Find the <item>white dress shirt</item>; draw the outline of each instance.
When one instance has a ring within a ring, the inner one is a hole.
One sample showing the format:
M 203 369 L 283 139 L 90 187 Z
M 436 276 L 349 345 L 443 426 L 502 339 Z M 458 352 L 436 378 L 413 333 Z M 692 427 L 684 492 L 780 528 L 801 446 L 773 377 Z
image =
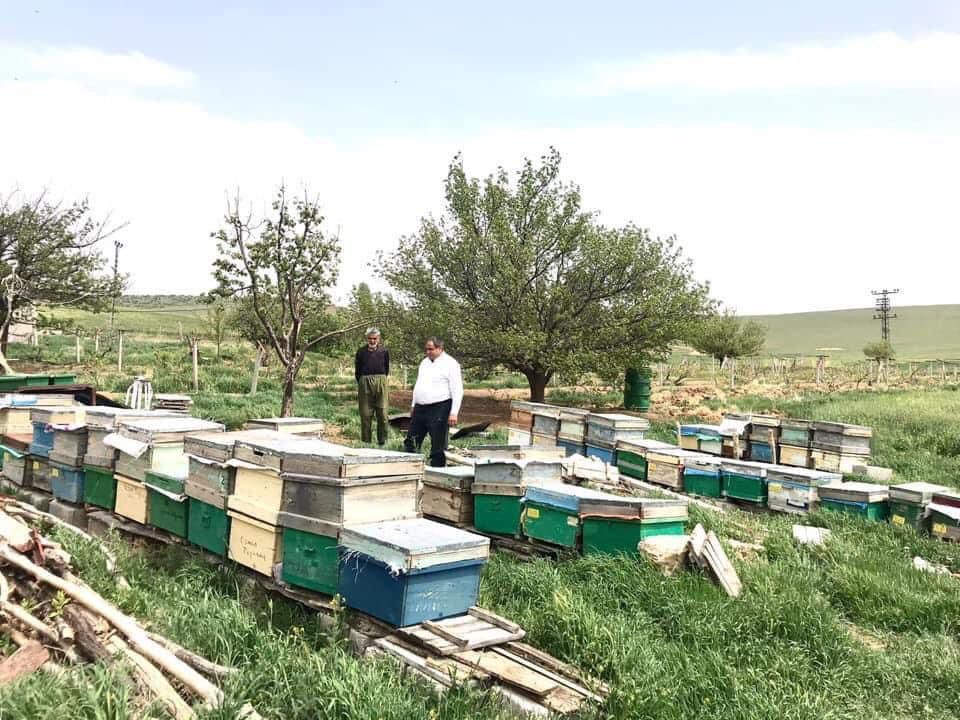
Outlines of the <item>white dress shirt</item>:
M 423 405 L 436 403 L 448 400 L 452 400 L 450 415 L 458 415 L 461 406 L 463 395 L 463 384 L 461 370 L 459 363 L 444 351 L 434 361 L 424 357 L 419 367 L 417 377 L 412 396 L 412 405 Z

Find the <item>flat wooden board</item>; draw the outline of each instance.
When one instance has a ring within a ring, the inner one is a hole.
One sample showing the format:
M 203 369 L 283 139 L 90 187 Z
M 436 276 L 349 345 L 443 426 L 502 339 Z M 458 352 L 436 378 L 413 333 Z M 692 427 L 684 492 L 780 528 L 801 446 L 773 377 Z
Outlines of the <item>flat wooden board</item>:
M 36 671 L 49 660 L 49 652 L 40 642 L 31 641 L 19 649 L 12 655 L 0 662 L 0 687 Z
M 413 626 L 398 629 L 397 633 L 411 642 L 419 644 L 441 656 L 449 656 L 458 652 L 495 646 L 522 639 L 526 633 L 519 625 L 479 608 L 472 608 L 468 614 L 435 621 L 429 621 Z
M 540 698 L 544 698 L 562 685 L 521 664 L 499 654 L 487 651 L 466 651 L 454 655 L 453 657 L 469 666 L 483 671 L 499 679 L 504 682 Z

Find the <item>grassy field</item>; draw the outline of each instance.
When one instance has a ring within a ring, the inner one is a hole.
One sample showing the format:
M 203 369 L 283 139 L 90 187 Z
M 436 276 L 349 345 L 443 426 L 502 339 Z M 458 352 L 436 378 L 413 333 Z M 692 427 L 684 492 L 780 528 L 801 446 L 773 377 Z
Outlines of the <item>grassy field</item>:
M 864 345 L 880 338 L 880 322 L 872 319 L 874 311 L 870 308 L 760 316 L 751 317 L 767 326 L 768 332 L 765 352 L 775 354 L 793 354 L 816 355 L 819 348 L 831 348 L 828 352 L 837 359 L 861 359 Z M 895 310 L 898 317 L 891 321 L 891 337 L 900 359 L 960 359 L 960 305 L 898 306 Z
M 726 516 L 694 510 L 693 517 L 725 538 L 761 543 L 765 550 L 757 560 L 734 560 L 746 590 L 735 602 L 695 572 L 667 578 L 637 558 L 584 558 L 558 563 L 543 560 L 525 563 L 496 554 L 483 572 L 481 604 L 521 622 L 533 643 L 602 677 L 614 692 L 598 718 L 750 718 L 956 718 L 960 713 L 960 579 L 918 573 L 910 564 L 915 554 L 960 572 L 960 548 L 923 537 L 910 529 L 822 513 L 808 521 L 831 528 L 835 536 L 824 550 L 797 547 L 791 539 L 792 518 L 736 512 Z M 185 550 L 133 546 L 114 540 L 132 589 L 118 591 L 92 550 L 63 537 L 87 579 L 124 608 L 185 645 L 242 670 L 226 687 L 231 706 L 202 717 L 226 719 L 247 699 L 266 717 L 289 720 L 390 718 L 472 720 L 507 716 L 491 695 L 460 692 L 439 698 L 389 665 L 360 660 L 348 654 L 343 637 L 323 630 L 315 617 L 290 602 L 264 594 L 235 569 L 211 567 Z M 801 417 L 845 420 L 875 427 L 875 462 L 893 467 L 899 480 L 927 480 L 960 488 L 960 389 L 948 386 L 937 390 L 820 395 L 774 402 L 762 397 L 737 398 L 738 407 L 778 411 Z M 0 718 L 128 718 L 139 712 L 113 670 L 97 667 L 69 670 L 62 680 L 41 674 L 0 690 Z M 233 347 L 220 364 L 206 351 L 196 412 L 236 425 L 248 416 L 273 414 L 280 404 L 276 366 L 265 371 L 257 396 L 245 396 L 249 357 Z M 295 411 L 327 418 L 351 442 L 358 438 L 352 376 L 336 376 L 337 359 L 316 357 L 305 368 Z M 181 346 L 131 343 L 129 369 L 121 377 L 107 361 L 80 367 L 81 378 L 122 390 L 135 367 L 152 368 L 158 387 L 183 390 L 189 379 L 189 359 Z M 67 341 L 45 347 L 40 362 L 68 361 L 71 351 Z M 668 440 L 672 427 L 659 423 L 652 434 Z

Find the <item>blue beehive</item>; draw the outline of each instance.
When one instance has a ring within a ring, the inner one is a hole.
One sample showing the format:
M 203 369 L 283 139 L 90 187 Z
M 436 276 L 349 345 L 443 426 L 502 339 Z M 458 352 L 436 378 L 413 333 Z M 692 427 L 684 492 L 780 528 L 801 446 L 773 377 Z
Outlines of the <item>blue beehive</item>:
M 616 465 L 616 451 L 614 450 L 587 444 L 586 447 L 586 455 L 601 460 L 606 463 L 612 465 Z
M 585 455 L 586 451 L 586 446 L 582 443 L 568 440 L 558 439 L 557 442 L 557 446 L 564 448 L 568 457 L 575 454 Z
M 338 589 L 347 606 L 401 627 L 463 614 L 476 603 L 482 566 L 489 554 L 489 539 L 422 518 L 343 527 L 340 542 L 341 565 Z
M 768 463 L 774 463 L 773 449 L 769 442 L 764 442 L 750 441 L 750 460 Z
M 82 469 L 78 470 L 58 463 L 51 463 L 51 467 L 49 472 L 51 491 L 56 498 L 75 503 L 82 503 L 84 499 L 84 485 L 85 473 Z
M 54 437 L 54 431 L 44 423 L 40 422 L 33 422 L 33 434 L 32 441 L 30 445 L 30 454 L 37 455 L 43 457 L 48 457 L 53 447 Z

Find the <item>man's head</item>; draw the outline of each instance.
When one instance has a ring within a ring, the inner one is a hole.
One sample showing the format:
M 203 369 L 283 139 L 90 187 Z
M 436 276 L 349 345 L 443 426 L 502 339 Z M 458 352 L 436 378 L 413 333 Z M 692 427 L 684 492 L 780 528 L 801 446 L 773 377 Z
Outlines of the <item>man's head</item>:
M 380 330 L 375 327 L 371 327 L 367 329 L 366 335 L 368 347 L 375 348 L 379 344 L 380 340 Z
M 430 359 L 431 361 L 436 359 L 443 351 L 444 345 L 443 341 L 436 337 L 432 336 L 425 339 L 424 344 L 424 350 L 426 357 Z

